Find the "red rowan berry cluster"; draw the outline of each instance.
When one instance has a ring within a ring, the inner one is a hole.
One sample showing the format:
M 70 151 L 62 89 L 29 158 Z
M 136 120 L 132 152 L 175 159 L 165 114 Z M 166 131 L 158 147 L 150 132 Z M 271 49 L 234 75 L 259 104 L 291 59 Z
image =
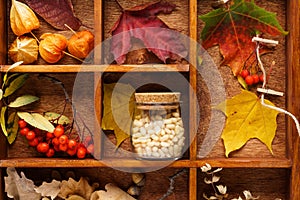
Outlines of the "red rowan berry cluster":
M 29 146 L 35 147 L 38 152 L 44 154 L 48 157 L 53 157 L 57 151 L 58 152 L 65 153 L 70 156 L 75 156 L 80 159 L 84 158 L 89 154 L 93 154 L 94 150 L 94 146 L 92 137 L 90 136 L 85 137 L 83 143 L 78 137 L 72 137 L 65 132 L 65 128 L 63 125 L 57 124 L 53 132 L 49 132 L 43 131 L 37 128 L 35 128 L 29 125 L 22 119 L 18 120 L 19 129 L 19 133 L 24 136 L 25 136 L 28 141 Z
M 240 73 L 240 75 L 243 79 L 244 77 L 245 83 L 249 86 L 254 85 L 259 83 L 263 83 L 264 79 L 263 74 L 257 75 L 259 74 L 250 74 L 249 70 L 245 69 L 243 69 Z

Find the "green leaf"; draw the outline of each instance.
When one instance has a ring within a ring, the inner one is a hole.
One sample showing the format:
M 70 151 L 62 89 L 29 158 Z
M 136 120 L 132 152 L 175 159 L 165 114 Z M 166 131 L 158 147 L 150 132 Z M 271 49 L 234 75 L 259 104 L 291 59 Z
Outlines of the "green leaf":
M 17 98 L 12 102 L 8 105 L 8 107 L 12 107 L 15 108 L 27 105 L 32 103 L 38 100 L 39 100 L 39 98 L 35 96 L 29 95 L 24 95 L 22 96 L 21 96 Z
M 70 123 L 70 119 L 64 115 L 59 114 L 54 112 L 46 112 L 45 114 L 44 112 L 44 117 L 48 120 L 56 124 L 60 124 L 63 125 L 68 124 Z
M 6 125 L 5 116 L 7 108 L 7 106 L 3 106 L 1 109 L 1 113 L 0 116 L 1 120 L 0 124 L 1 122 L 1 127 L 3 132 L 6 137 L 8 134 L 6 130 Z
M 7 130 L 8 136 L 7 134 L 7 139 L 10 145 L 11 144 L 15 141 L 15 140 L 17 136 L 18 130 L 18 118 L 19 120 L 17 113 L 15 112 L 9 115 L 7 126 Z
M 36 127 L 36 128 L 50 132 L 53 132 L 55 128 L 43 115 L 36 113 L 31 113 L 33 114 L 26 112 L 19 112 L 17 113 L 20 118 L 25 120 L 26 122 L 32 126 Z
M 205 26 L 201 31 L 202 46 L 207 49 L 213 46 L 218 45 L 223 58 L 222 64 L 230 67 L 234 75 L 238 75 L 243 67 L 250 68 L 256 59 L 254 52 L 257 45 L 252 41 L 252 37 L 256 34 L 257 30 L 268 37 L 274 37 L 287 34 L 280 25 L 276 18 L 276 14 L 268 11 L 256 5 L 253 0 L 252 1 L 238 0 L 234 0 L 234 3 L 229 7 L 219 8 L 201 16 L 199 18 L 205 22 Z M 272 50 L 266 47 L 262 47 L 259 54 L 263 54 Z
M 3 91 L 4 90 L 0 89 L 0 101 L 2 99 L 3 95 Z
M 19 76 L 10 83 L 6 89 L 5 88 L 4 95 L 2 96 L 6 97 L 12 94 L 18 89 L 23 86 L 25 82 L 28 78 L 28 74 L 21 74 L 23 75 Z

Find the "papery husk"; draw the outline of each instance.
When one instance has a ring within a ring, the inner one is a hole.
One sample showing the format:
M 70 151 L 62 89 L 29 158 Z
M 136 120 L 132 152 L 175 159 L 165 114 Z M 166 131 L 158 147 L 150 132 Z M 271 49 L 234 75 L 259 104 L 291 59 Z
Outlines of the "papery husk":
M 35 14 L 26 4 L 19 2 L 15 0 L 12 0 L 12 5 L 10 11 L 10 22 L 11 28 L 15 35 L 19 36 L 30 32 L 34 29 L 38 29 L 40 25 L 39 21 Z
M 36 40 L 33 38 L 25 36 L 18 36 L 10 46 L 8 53 L 10 58 L 15 62 L 23 61 L 23 64 L 29 64 L 35 62 L 38 58 L 38 50 L 39 48 Z
M 78 58 L 80 58 L 82 59 L 87 57 L 89 53 L 93 50 L 94 46 L 94 36 L 91 32 L 87 30 L 83 30 L 83 31 L 78 32 L 73 35 L 72 36 L 69 40 L 68 43 L 68 49 L 69 53 L 70 53 Z
M 67 40 L 65 36 L 60 34 L 54 33 L 45 33 L 39 38 L 41 39 L 39 47 L 39 52 L 41 56 L 46 62 L 51 63 L 55 63 L 59 61 L 60 59 L 64 57 L 64 50 L 66 49 L 67 45 Z

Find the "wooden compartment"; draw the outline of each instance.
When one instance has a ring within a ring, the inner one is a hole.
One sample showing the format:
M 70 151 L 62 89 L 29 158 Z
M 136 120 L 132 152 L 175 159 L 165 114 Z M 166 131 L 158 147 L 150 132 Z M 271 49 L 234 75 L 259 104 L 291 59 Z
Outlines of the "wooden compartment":
M 207 186 L 203 184 L 203 175 L 198 168 L 209 162 L 213 167 L 224 167 L 222 174 L 224 184 L 231 188 L 234 196 L 240 194 L 244 188 L 249 190 L 263 199 L 300 199 L 299 186 L 300 181 L 299 164 L 299 140 L 297 136 L 297 131 L 292 120 L 283 115 L 278 116 L 278 128 L 273 145 L 274 155 L 270 154 L 263 144 L 255 140 L 250 141 L 243 149 L 232 154 L 229 158 L 225 158 L 223 145 L 221 140 L 217 138 L 215 147 L 204 157 L 200 153 L 210 119 L 210 101 L 206 84 L 193 65 L 184 63 L 161 64 L 125 65 L 108 64 L 101 58 L 106 49 L 95 48 L 87 65 L 67 56 L 54 65 L 46 64 L 41 58 L 34 64 L 17 67 L 10 72 L 27 72 L 34 77 L 31 84 L 22 92 L 33 91 L 42 96 L 42 109 L 52 108 L 56 101 L 62 101 L 65 97 L 60 88 L 44 85 L 40 87 L 35 83 L 35 79 L 40 73 L 58 77 L 65 85 L 71 96 L 77 73 L 86 74 L 91 80 L 95 103 L 94 108 L 97 115 L 92 123 L 97 123 L 101 120 L 103 83 L 119 78 L 122 74 L 130 74 L 133 83 L 140 80 L 145 76 L 150 78 L 157 73 L 163 77 L 170 77 L 174 73 L 181 73 L 189 83 L 190 88 L 183 84 L 178 84 L 178 90 L 184 94 L 185 119 L 188 129 L 187 135 L 191 143 L 189 148 L 182 159 L 172 162 L 169 166 L 154 172 L 146 173 L 147 182 L 139 199 L 157 199 L 164 195 L 168 187 L 168 178 L 182 168 L 187 168 L 188 173 L 177 178 L 174 193 L 168 199 L 187 199 L 191 200 L 202 199 L 202 194 Z M 125 167 L 143 168 L 148 165 L 159 166 L 164 166 L 164 162 L 158 161 L 141 162 L 130 157 L 120 158 L 113 154 L 107 154 L 107 148 L 114 148 L 106 142 L 114 142 L 115 138 L 112 134 L 108 133 L 109 141 L 104 140 L 100 130 L 95 129 L 95 148 L 99 150 L 95 156 L 98 159 L 90 158 L 81 160 L 72 158 L 44 158 L 28 147 L 25 140 L 20 137 L 12 146 L 8 145 L 4 136 L 0 134 L 0 164 L 1 186 L 0 199 L 7 199 L 4 189 L 3 178 L 6 174 L 5 169 L 9 167 L 15 167 L 25 171 L 27 177 L 31 177 L 39 183 L 39 177 L 35 176 L 36 171 L 48 178 L 50 170 L 56 169 L 63 172 L 70 169 L 83 176 L 90 176 L 97 180 L 113 181 L 124 190 L 129 184 L 126 179 L 130 174 L 109 168 L 104 158 L 109 158 L 113 165 L 120 168 Z M 300 16 L 300 6 L 298 1 L 290 1 L 278 0 L 266 1 L 256 0 L 255 2 L 269 11 L 276 12 L 281 25 L 290 32 L 287 36 L 280 38 L 279 45 L 274 54 L 270 55 L 268 59 L 276 58 L 278 65 L 274 70 L 274 79 L 269 82 L 277 90 L 285 92 L 285 97 L 275 100 L 275 104 L 287 109 L 299 117 L 299 96 L 300 35 L 298 23 Z M 110 36 L 110 30 L 121 12 L 115 0 L 105 0 L 83 1 L 73 0 L 75 15 L 82 20 L 84 25 L 83 29 L 89 29 L 95 34 L 95 47 Z M 210 0 L 171 1 L 179 7 L 170 15 L 160 16 L 170 27 L 179 31 L 194 40 L 200 42 L 199 36 L 204 24 L 197 17 L 210 10 L 212 5 Z M 9 20 L 9 10 L 11 2 L 6 0 L 0 0 L 0 70 L 3 74 L 13 62 L 7 56 L 8 47 L 15 37 L 10 29 Z M 228 68 L 219 67 L 225 85 L 227 98 L 237 93 L 231 73 Z M 70 38 L 71 33 L 67 31 L 56 31 L 40 18 L 41 28 L 33 32 L 38 36 L 46 32 L 59 32 Z M 123 0 L 119 3 L 126 9 L 152 0 L 141 0 L 129 1 Z M 211 48 L 209 52 L 218 66 L 221 59 L 217 48 Z M 191 46 L 189 54 L 189 60 L 196 62 L 195 49 Z M 198 102 L 200 106 L 200 122 L 198 125 L 196 109 Z M 121 147 L 129 151 L 130 142 Z M 68 107 L 68 112 L 72 114 L 72 109 Z M 191 90 L 198 91 L 196 96 Z

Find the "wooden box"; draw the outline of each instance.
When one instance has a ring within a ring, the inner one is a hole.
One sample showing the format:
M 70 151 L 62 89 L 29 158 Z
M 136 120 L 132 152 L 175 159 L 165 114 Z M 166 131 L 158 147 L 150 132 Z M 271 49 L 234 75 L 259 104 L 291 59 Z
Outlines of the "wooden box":
M 41 96 L 40 109 L 58 111 L 57 105 L 65 100 L 65 96 L 60 87 L 46 84 L 36 77 L 40 74 L 50 75 L 62 81 L 67 91 L 71 94 L 78 74 L 86 74 L 88 78 L 92 78 L 91 88 L 94 93 L 94 107 L 96 115 L 91 123 L 99 124 L 103 110 L 102 102 L 103 98 L 103 83 L 116 80 L 128 72 L 133 82 L 138 82 L 146 77 L 151 79 L 156 76 L 169 77 L 176 73 L 180 73 L 188 82 L 190 87 L 169 78 L 170 82 L 178 85 L 178 90 L 185 94 L 184 100 L 187 113 L 185 120 L 188 128 L 187 138 L 193 138 L 187 151 L 182 158 L 157 171 L 146 173 L 146 183 L 138 199 L 159 199 L 167 192 L 169 185 L 168 178 L 181 169 L 186 167 L 187 173 L 177 178 L 174 191 L 167 199 L 187 199 L 192 200 L 203 199 L 202 195 L 211 189 L 203 183 L 204 175 L 199 168 L 207 163 L 215 167 L 220 167 L 224 168 L 221 174 L 222 182 L 229 187 L 230 197 L 235 198 L 242 194 L 242 190 L 250 190 L 254 196 L 258 196 L 262 199 L 300 199 L 299 187 L 300 183 L 300 176 L 299 139 L 293 121 L 282 114 L 278 118 L 278 128 L 273 144 L 273 156 L 264 145 L 256 140 L 251 140 L 240 150 L 232 154 L 229 158 L 225 158 L 223 144 L 221 138 L 212 138 L 212 143 L 208 145 L 214 147 L 203 157 L 202 152 L 206 145 L 205 135 L 211 122 L 211 112 L 209 96 L 206 83 L 193 65 L 184 63 L 176 64 L 150 64 L 138 65 L 134 64 L 124 65 L 108 64 L 103 61 L 102 57 L 103 49 L 95 48 L 91 64 L 84 64 L 69 57 L 65 57 L 57 63 L 52 65 L 45 63 L 40 57 L 35 64 L 18 66 L 10 72 L 26 72 L 32 74 L 34 78 L 27 84 L 22 92 L 32 92 Z M 119 168 L 143 168 L 148 165 L 159 166 L 164 166 L 164 162 L 160 161 L 141 162 L 131 157 L 120 158 L 114 154 L 114 148 L 104 140 L 100 130 L 94 132 L 95 149 L 100 149 L 95 156 L 98 159 L 90 158 L 85 159 L 67 158 L 45 158 L 29 147 L 24 139 L 18 137 L 14 144 L 9 145 L 3 135 L 0 136 L 0 163 L 1 187 L 0 200 L 7 199 L 4 189 L 4 182 L 3 178 L 6 174 L 6 167 L 15 167 L 25 172 L 26 176 L 40 183 L 41 175 L 49 179 L 52 170 L 57 170 L 63 173 L 69 170 L 75 171 L 77 176 L 89 176 L 94 181 L 100 181 L 100 187 L 104 187 L 106 183 L 113 182 L 123 189 L 127 189 L 131 183 L 130 173 L 125 172 L 110 168 L 105 159 L 109 158 L 113 166 Z M 285 92 L 284 97 L 279 100 L 274 99 L 277 106 L 284 107 L 299 117 L 300 85 L 300 30 L 299 26 L 300 12 L 300 3 L 296 0 L 289 1 L 279 0 L 266 1 L 256 0 L 255 2 L 269 11 L 276 12 L 279 22 L 290 33 L 285 37 L 281 37 L 276 51 L 268 57 L 269 61 L 274 59 L 278 62 L 274 70 L 274 79 L 270 80 L 270 85 L 277 89 Z M 81 1 L 73 0 L 74 10 L 77 17 L 82 20 L 84 26 L 80 29 L 89 29 L 95 34 L 95 47 L 112 35 L 110 31 L 121 12 L 115 0 L 85 0 Z M 168 25 L 200 43 L 200 33 L 204 26 L 198 16 L 211 10 L 211 0 L 175 0 L 171 2 L 177 5 L 177 9 L 170 15 L 164 15 L 160 16 Z M 12 63 L 7 54 L 9 46 L 15 38 L 10 28 L 9 21 L 9 12 L 11 1 L 0 0 L 0 55 L 1 73 L 4 74 Z M 235 79 L 228 68 L 219 67 L 223 79 L 227 98 L 237 93 Z M 70 38 L 70 31 L 57 31 L 40 18 L 41 27 L 33 32 L 38 36 L 46 32 L 59 32 Z M 128 8 L 151 1 L 142 0 L 128 1 L 119 1 L 124 8 Z M 208 50 L 216 64 L 220 64 L 221 59 L 217 48 Z M 200 108 L 200 120 L 198 124 L 196 109 L 199 102 Z M 196 62 L 196 58 L 191 47 L 189 59 Z M 123 144 L 122 148 L 130 151 L 130 147 Z M 114 136 L 108 133 L 109 138 L 114 142 Z M 71 115 L 73 109 L 69 107 L 67 112 Z

